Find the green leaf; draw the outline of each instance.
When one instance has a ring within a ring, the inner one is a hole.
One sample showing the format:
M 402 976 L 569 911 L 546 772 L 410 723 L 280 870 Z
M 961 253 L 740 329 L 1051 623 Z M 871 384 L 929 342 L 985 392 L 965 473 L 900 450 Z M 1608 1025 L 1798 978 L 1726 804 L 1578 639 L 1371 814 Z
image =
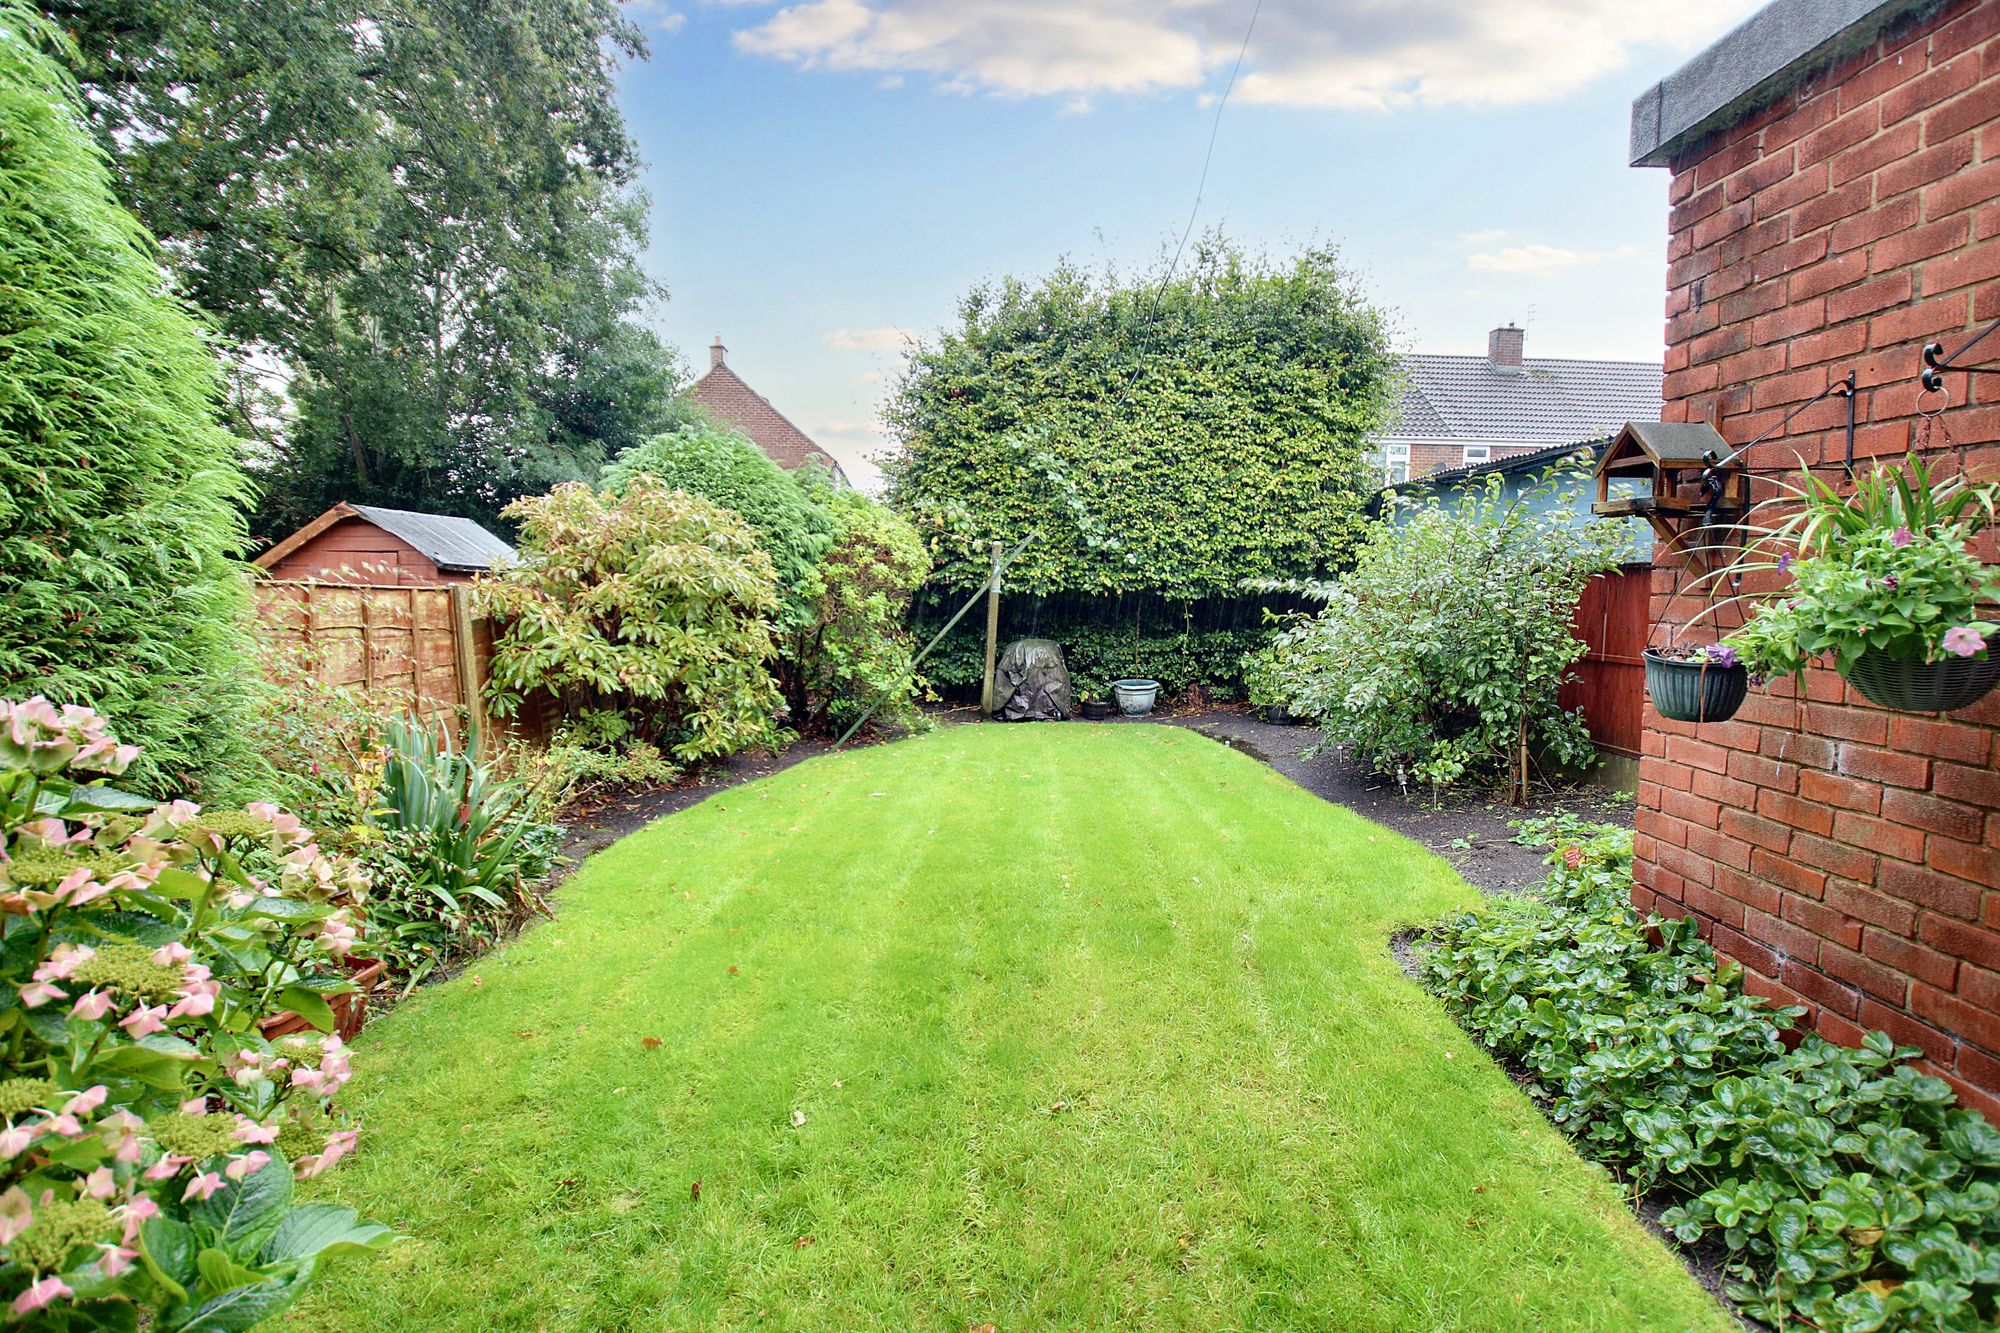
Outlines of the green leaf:
M 239 1246 L 276 1228 L 291 1200 L 293 1189 L 293 1172 L 281 1156 L 274 1155 L 266 1165 L 240 1182 L 230 1182 L 214 1196 L 191 1205 L 188 1210 L 189 1220 L 215 1228 L 228 1243 Z
M 114 1046 L 100 1053 L 92 1065 L 93 1069 L 108 1070 L 161 1091 L 176 1091 L 183 1088 L 192 1061 L 139 1045 Z
M 198 1280 L 193 1233 L 187 1225 L 163 1214 L 157 1214 L 145 1220 L 140 1229 L 138 1249 L 143 1263 L 151 1275 L 179 1301 L 187 1299 L 189 1287 Z
M 254 1285 L 267 1280 L 267 1275 L 242 1265 L 225 1249 L 210 1247 L 200 1251 L 197 1262 L 202 1294 L 211 1297 L 231 1291 L 239 1287 Z
M 281 1312 L 296 1301 L 311 1279 L 313 1266 L 308 1260 L 299 1270 L 285 1277 L 236 1288 L 210 1300 L 195 1310 L 186 1322 L 174 1326 L 178 1333 L 240 1333 Z
M 95 784 L 75 787 L 68 795 L 63 807 L 63 813 L 70 815 L 89 813 L 124 813 L 149 812 L 159 803 L 152 798 L 110 787 Z
M 209 883 L 190 871 L 176 867 L 169 867 L 161 871 L 154 885 L 156 891 L 165 897 L 192 901 L 200 898 L 211 889 Z
M 279 1001 L 284 1007 L 299 1015 L 316 1028 L 324 1032 L 332 1032 L 336 1025 L 336 1017 L 330 1005 L 322 995 L 302 984 L 287 985 L 280 993 Z
M 354 1209 L 326 1204 L 305 1204 L 291 1209 L 263 1248 L 262 1259 L 267 1264 L 334 1254 L 383 1250 L 397 1239 L 388 1228 L 379 1224 L 361 1222 Z

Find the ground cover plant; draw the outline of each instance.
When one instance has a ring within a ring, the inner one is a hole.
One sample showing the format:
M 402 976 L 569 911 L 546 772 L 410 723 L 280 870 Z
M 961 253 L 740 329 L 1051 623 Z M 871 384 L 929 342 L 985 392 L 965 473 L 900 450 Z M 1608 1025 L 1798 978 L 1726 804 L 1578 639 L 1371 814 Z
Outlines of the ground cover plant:
M 94 705 L 116 717 L 127 739 L 143 748 L 127 783 L 163 795 L 227 788 L 240 774 L 250 677 L 243 570 L 234 558 L 245 541 L 239 507 L 251 494 L 237 462 L 240 443 L 217 424 L 222 380 L 213 348 L 195 319 L 161 285 L 159 250 L 138 223 L 113 201 L 109 174 L 88 132 L 76 86 L 63 64 L 67 39 L 26 4 L 0 0 L 0 341 L 0 690 Z
M 374 1023 L 355 1053 L 370 1149 L 313 1193 L 384 1217 L 409 1239 L 290 1317 L 302 1329 L 454 1330 L 620 1328 L 1239 1329 L 1726 1330 L 1724 1314 L 1387 952 L 1392 928 L 1471 904 L 1474 894 L 1443 862 L 1207 739 L 1168 728 L 967 727 L 810 761 L 677 814 L 593 857 L 565 887 L 563 912 Z
M 1549 1115 L 1590 1155 L 1616 1169 L 1636 1193 L 1654 1189 L 1676 1200 L 1661 1219 L 1685 1243 L 1713 1237 L 1729 1255 L 1730 1293 L 1750 1313 L 1776 1327 L 1806 1326 L 1840 1332 L 1990 1329 L 2000 1297 L 2000 1133 L 1975 1111 L 1958 1107 L 1950 1085 L 1911 1066 L 1922 1053 L 1874 1032 L 1857 1051 L 1806 1034 L 1790 1051 L 1782 1039 L 1802 1010 L 1773 1008 L 1737 985 L 1739 971 L 1695 936 L 1692 921 L 1643 916 L 1630 906 L 1630 833 L 1566 818 L 1528 826 L 1522 836 L 1550 845 L 1551 878 L 1538 898 L 1494 905 L 1445 927 L 1427 965 L 1427 979 L 1477 1036 L 1532 1077 Z
M 334 1204 L 293 1202 L 293 1177 L 319 1174 L 351 1150 L 357 1131 L 333 1112 L 333 1100 L 352 1073 L 327 997 L 351 990 L 346 960 L 355 947 L 363 883 L 349 866 L 326 856 L 296 818 L 268 804 L 208 811 L 186 800 L 157 805 L 104 784 L 139 757 L 94 712 L 35 699 L 0 702 L 0 1102 L 0 1327 L 40 1330 L 104 1329 L 245 1330 L 295 1301 L 328 1256 L 385 1245 L 389 1232 Z M 289 1011 L 320 1029 L 268 1041 L 259 1026 Z

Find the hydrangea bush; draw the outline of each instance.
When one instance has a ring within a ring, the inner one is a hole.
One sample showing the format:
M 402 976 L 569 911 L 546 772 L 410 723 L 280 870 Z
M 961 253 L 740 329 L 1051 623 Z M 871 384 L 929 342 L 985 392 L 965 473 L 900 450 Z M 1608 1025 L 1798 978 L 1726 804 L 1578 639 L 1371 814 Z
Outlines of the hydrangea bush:
M 353 1148 L 356 1131 L 341 1122 L 332 1101 L 351 1073 L 327 997 L 352 989 L 346 960 L 356 946 L 363 886 L 350 868 L 324 855 L 298 820 L 268 803 L 212 812 L 182 800 L 160 805 L 101 784 L 138 758 L 92 710 L 34 699 L 0 702 L 0 1206 L 0 1327 L 137 1329 L 202 1330 L 244 1330 L 291 1304 L 327 1255 L 385 1246 L 390 1233 L 340 1206 L 293 1203 L 293 1179 L 323 1172 Z M 259 1026 L 288 1009 L 321 1030 L 268 1040 Z

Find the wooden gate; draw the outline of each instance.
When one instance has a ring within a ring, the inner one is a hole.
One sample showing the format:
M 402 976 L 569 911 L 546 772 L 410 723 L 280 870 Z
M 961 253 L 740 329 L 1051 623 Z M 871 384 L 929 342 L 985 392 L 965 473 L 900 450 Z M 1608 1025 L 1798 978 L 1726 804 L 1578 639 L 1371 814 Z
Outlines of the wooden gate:
M 1652 566 L 1648 563 L 1632 563 L 1592 581 L 1581 595 L 1573 623 L 1576 634 L 1587 646 L 1587 654 L 1573 666 L 1574 678 L 1564 686 L 1559 699 L 1565 708 L 1581 707 L 1592 739 L 1601 749 L 1636 758 L 1641 750 L 1645 695 L 1642 653 L 1648 635 Z

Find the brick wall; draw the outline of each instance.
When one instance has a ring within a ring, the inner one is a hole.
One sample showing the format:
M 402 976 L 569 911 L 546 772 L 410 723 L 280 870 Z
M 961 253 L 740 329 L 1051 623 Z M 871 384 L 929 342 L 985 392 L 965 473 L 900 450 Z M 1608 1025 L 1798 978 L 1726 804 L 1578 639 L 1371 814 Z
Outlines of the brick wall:
M 2000 0 L 1960 0 L 1895 28 L 1764 109 L 1684 152 L 1672 165 L 1665 394 L 1669 420 L 1715 418 L 1732 445 L 1752 439 L 1851 368 L 1859 376 L 1857 453 L 1863 463 L 1926 443 L 1916 412 L 1922 344 L 1936 337 L 1953 347 L 2000 313 Z M 1744 964 L 1754 989 L 1809 1008 L 1820 1032 L 1851 1044 L 1871 1027 L 1923 1048 L 1931 1071 L 1948 1077 L 1991 1116 L 2000 1112 L 2000 695 L 1951 717 L 1890 713 L 1867 704 L 1828 669 L 1814 669 L 1800 694 L 1788 680 L 1754 691 L 1735 721 L 1696 728 L 1647 716 L 1638 798 L 1638 902 L 1668 913 L 1694 912 L 1718 947 Z M 2000 476 L 2000 383 L 1950 375 L 1951 408 L 1934 425 L 1927 446 L 1966 446 L 1974 469 Z M 1836 398 L 1811 408 L 1747 460 L 1754 474 L 1781 475 L 1796 462 L 1838 463 L 1845 406 Z M 1701 609 L 1701 599 L 1674 595 L 1677 574 L 1664 557 L 1652 588 L 1655 621 L 1681 623 Z M 2000 363 L 2000 333 L 1980 349 Z

